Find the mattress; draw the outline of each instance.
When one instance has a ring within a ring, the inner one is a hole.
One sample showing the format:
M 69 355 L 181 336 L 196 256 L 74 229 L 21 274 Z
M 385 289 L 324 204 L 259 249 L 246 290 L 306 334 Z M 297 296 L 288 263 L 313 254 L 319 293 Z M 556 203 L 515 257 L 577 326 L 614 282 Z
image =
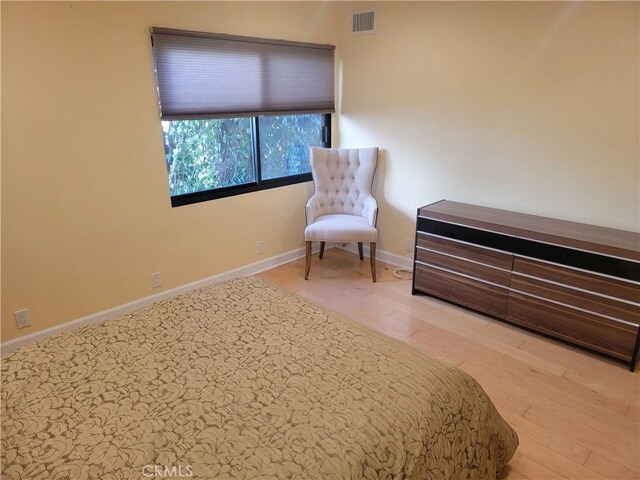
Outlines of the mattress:
M 503 420 L 482 388 L 468 374 L 437 362 L 407 346 L 257 278 L 241 278 L 196 290 L 101 324 L 83 327 L 24 347 L 1 359 L 2 479 L 141 479 L 146 478 L 243 479 L 436 479 L 493 480 L 513 454 L 518 444 L 516 433 Z

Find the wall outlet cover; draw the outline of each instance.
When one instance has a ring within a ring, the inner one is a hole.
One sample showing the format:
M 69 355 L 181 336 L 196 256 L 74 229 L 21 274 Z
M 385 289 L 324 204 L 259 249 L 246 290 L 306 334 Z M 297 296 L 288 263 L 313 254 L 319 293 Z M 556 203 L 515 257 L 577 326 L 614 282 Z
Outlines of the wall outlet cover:
M 413 252 L 414 245 L 413 243 L 413 239 L 409 238 L 406 238 L 405 241 L 405 250 L 408 252 Z
M 160 272 L 156 272 L 151 274 L 151 278 L 152 288 L 159 288 L 162 284 L 161 278 L 161 274 Z
M 20 309 L 22 310 L 15 311 L 14 314 L 16 322 L 18 328 L 23 328 L 31 325 L 30 317 L 27 309 Z

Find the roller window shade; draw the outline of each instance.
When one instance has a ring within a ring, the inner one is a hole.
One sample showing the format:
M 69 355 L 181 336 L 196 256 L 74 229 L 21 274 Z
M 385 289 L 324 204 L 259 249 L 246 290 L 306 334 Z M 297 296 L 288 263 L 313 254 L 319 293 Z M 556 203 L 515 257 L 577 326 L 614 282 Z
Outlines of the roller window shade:
M 154 27 L 151 31 L 155 69 L 161 113 L 164 120 L 252 116 L 270 114 L 331 113 L 335 111 L 334 100 L 334 46 L 174 30 Z

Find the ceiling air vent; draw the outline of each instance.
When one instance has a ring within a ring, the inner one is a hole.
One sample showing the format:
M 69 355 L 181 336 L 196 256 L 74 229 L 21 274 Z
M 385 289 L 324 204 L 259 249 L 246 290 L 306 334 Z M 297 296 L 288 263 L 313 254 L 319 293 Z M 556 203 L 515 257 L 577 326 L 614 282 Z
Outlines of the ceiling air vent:
M 375 11 L 364 11 L 362 12 L 354 12 L 352 15 L 351 29 L 351 33 L 355 35 L 370 34 L 375 32 Z

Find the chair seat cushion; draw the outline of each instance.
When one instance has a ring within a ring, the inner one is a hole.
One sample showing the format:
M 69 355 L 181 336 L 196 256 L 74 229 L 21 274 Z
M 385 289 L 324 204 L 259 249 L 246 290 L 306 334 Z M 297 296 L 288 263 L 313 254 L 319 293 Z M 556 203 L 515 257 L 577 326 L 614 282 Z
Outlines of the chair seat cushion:
M 305 241 L 353 242 L 377 242 L 377 229 L 369 225 L 368 221 L 364 218 L 356 215 L 340 214 L 330 214 L 317 217 L 314 222 L 305 228 Z

